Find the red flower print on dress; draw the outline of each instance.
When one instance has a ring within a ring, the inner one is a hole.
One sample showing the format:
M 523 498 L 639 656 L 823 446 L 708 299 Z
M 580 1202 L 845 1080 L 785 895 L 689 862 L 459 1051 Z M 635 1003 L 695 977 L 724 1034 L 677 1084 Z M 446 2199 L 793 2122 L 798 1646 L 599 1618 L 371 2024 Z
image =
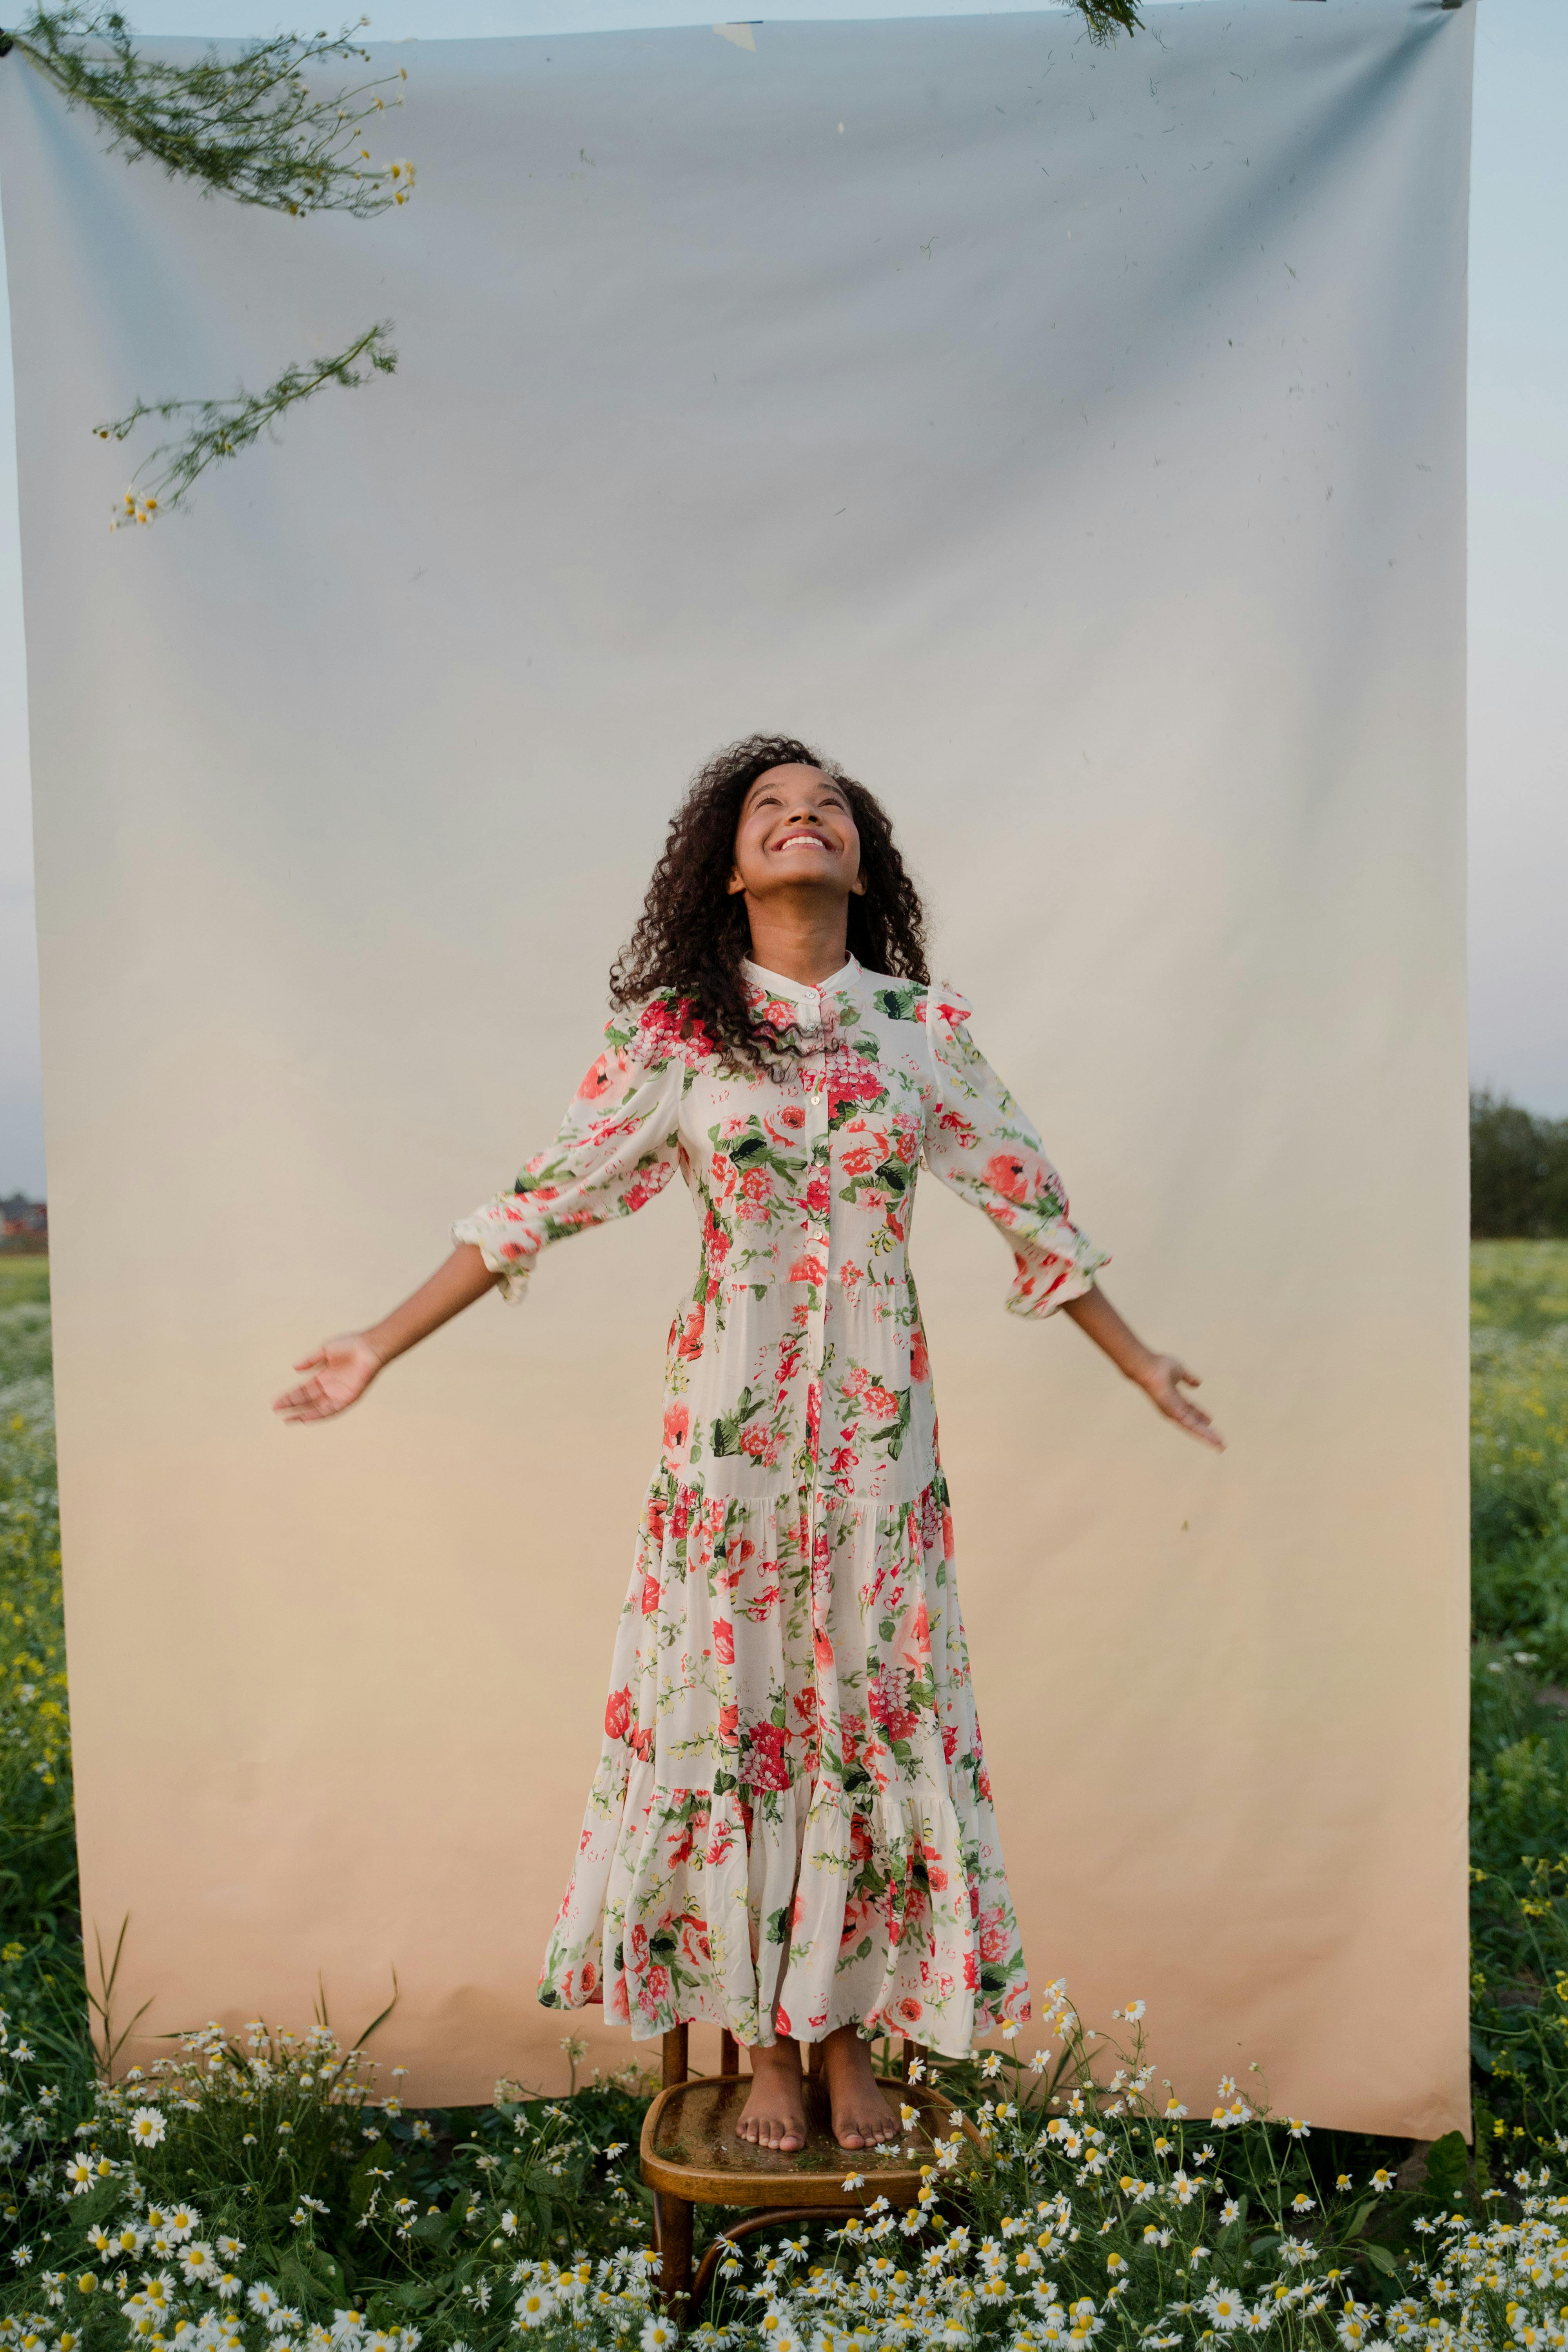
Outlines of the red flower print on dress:
M 683 1456 L 689 1441 L 690 1417 L 689 1408 L 683 1403 L 674 1403 L 666 1408 L 663 1423 L 663 1440 L 666 1450 Z
M 853 1055 L 836 1056 L 827 1076 L 827 1090 L 830 1121 L 834 1114 L 857 1102 L 876 1102 L 885 1091 L 884 1081 L 872 1065 Z
M 734 1642 L 732 1622 L 723 1619 L 715 1619 L 712 1630 L 712 1645 L 715 1657 L 721 1663 L 732 1664 L 734 1658 Z
M 659 1963 L 648 1968 L 642 1988 L 640 2002 L 646 2015 L 656 2018 L 671 1993 L 671 1980 L 668 1969 Z
M 605 1055 L 599 1057 L 585 1075 L 578 1089 L 577 1100 L 587 1102 L 595 1101 L 611 1090 L 616 1080 L 625 1072 L 612 1068 L 609 1055 Z
M 868 1700 L 871 1717 L 889 1741 L 907 1740 L 918 1727 L 919 1716 L 907 1703 L 908 1675 L 902 1669 L 883 1665 L 873 1677 L 868 1688 Z
M 999 1906 L 982 1912 L 978 1924 L 980 1956 L 989 1965 L 1004 1961 L 1008 1956 L 1012 1937 L 1006 1915 Z
M 730 1236 L 710 1211 L 705 1221 L 703 1238 L 704 1254 L 710 1267 L 721 1270 L 731 1245 Z
M 606 1705 L 604 1727 L 606 1738 L 613 1740 L 623 1740 L 626 1737 L 631 1721 L 630 1685 L 611 1692 Z
M 931 1372 L 930 1359 L 923 1329 L 918 1324 L 910 1334 L 910 1370 L 911 1381 L 923 1385 L 930 1381 Z
M 695 1971 L 706 1968 L 710 1961 L 710 1949 L 706 1922 L 700 1918 L 686 1917 L 681 1921 L 680 1940 L 682 1959 L 688 1968 Z
M 665 1056 L 678 1057 L 682 1064 L 692 1065 L 710 1057 L 713 1049 L 706 1029 L 688 1000 L 657 996 L 642 1011 L 637 1024 L 637 1045 L 642 1055 L 651 1062 Z
M 1032 1196 L 1027 1162 L 1016 1153 L 1005 1151 L 994 1155 L 986 1164 L 984 1172 L 986 1182 L 1005 1199 L 1026 1205 Z
M 746 1756 L 742 1768 L 742 1776 L 754 1791 L 786 1790 L 790 1784 L 785 1755 L 785 1748 L 789 1735 L 785 1727 L 763 1722 L 754 1727 L 745 1737 Z
M 739 1708 L 736 1703 L 727 1703 L 720 1706 L 717 1727 L 721 1742 L 728 1747 L 738 1743 Z
M 907 1995 L 897 2000 L 893 2005 L 893 2014 L 901 2024 L 911 2027 L 919 2023 L 923 2014 L 923 2002 L 914 1996 Z
M 655 1614 L 658 1611 L 661 1596 L 661 1587 L 658 1576 L 650 1572 L 645 1575 L 641 1598 L 641 1611 L 644 1617 Z

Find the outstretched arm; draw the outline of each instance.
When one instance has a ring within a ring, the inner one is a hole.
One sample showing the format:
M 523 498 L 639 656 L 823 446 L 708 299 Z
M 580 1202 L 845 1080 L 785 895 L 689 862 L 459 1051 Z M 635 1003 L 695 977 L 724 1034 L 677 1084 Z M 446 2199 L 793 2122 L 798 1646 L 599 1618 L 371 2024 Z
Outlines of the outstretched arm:
M 1158 1411 L 1215 1450 L 1225 1450 L 1225 1442 L 1207 1414 L 1183 1392 L 1183 1388 L 1201 1385 L 1200 1379 L 1173 1356 L 1154 1353 L 1141 1340 L 1097 1286 L 1065 1302 L 1060 1309 L 1101 1349 L 1124 1375 L 1144 1390 Z
M 1127 1377 L 1143 1389 L 1159 1411 L 1202 1442 L 1222 1451 L 1225 1444 L 1207 1415 L 1182 1391 L 1199 1383 L 1196 1376 L 1174 1357 L 1152 1351 L 1124 1321 L 1098 1285 L 1098 1270 L 1107 1260 L 1070 1222 L 1066 1192 L 1030 1121 L 971 1039 L 964 1023 L 966 1003 L 953 993 L 933 990 L 927 1001 L 927 1028 L 935 1087 L 927 1119 L 924 1156 L 932 1171 L 991 1218 L 1014 1249 L 1016 1275 L 1007 1303 L 1010 1311 L 1033 1318 L 1060 1311 L 1072 1318 Z
M 486 1265 L 479 1246 L 465 1243 L 413 1294 L 379 1322 L 365 1330 L 329 1339 L 293 1368 L 310 1376 L 274 1401 L 273 1411 L 289 1422 L 313 1422 L 340 1413 L 359 1398 L 384 1365 L 408 1349 L 495 1286 L 502 1276 Z
M 612 1020 L 605 1030 L 605 1048 L 587 1072 L 565 1115 L 552 1147 L 528 1162 L 514 1187 L 453 1227 L 458 1245 L 443 1265 L 407 1299 L 370 1329 L 329 1339 L 293 1368 L 310 1376 L 274 1402 L 274 1411 L 291 1423 L 331 1418 L 355 1402 L 383 1367 L 494 1287 L 514 1299 L 521 1297 L 542 1247 L 637 1210 L 658 1194 L 678 1166 L 683 1011 L 654 999 L 635 1021 Z

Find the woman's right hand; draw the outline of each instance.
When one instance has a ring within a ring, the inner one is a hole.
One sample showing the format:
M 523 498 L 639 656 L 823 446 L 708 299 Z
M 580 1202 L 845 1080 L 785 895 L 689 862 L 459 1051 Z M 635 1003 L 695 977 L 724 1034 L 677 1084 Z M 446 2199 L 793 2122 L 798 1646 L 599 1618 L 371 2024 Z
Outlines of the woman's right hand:
M 307 1423 L 328 1418 L 343 1412 L 360 1397 L 382 1368 L 384 1360 L 362 1333 L 350 1333 L 328 1339 L 293 1368 L 310 1377 L 275 1400 L 272 1410 L 289 1422 Z

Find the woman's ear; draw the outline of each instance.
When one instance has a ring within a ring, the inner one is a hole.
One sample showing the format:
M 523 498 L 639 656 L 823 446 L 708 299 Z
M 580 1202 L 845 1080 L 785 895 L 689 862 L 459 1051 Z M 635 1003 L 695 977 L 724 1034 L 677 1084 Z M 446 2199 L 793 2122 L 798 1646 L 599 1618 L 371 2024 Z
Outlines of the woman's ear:
M 866 894 L 868 887 L 866 877 L 863 868 L 858 870 L 851 886 L 851 895 L 862 896 Z
M 730 896 L 744 890 L 745 885 L 738 866 L 732 866 L 731 873 L 727 885 L 727 891 Z M 863 887 L 863 884 L 857 886 Z

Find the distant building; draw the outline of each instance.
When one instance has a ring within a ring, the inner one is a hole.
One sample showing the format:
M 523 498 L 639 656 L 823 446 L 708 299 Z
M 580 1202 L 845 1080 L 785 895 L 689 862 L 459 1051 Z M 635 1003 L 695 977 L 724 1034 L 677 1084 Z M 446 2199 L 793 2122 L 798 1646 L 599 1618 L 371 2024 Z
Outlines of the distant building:
M 47 1250 L 47 1204 L 19 1193 L 5 1199 L 0 1199 L 0 1249 L 30 1254 Z

